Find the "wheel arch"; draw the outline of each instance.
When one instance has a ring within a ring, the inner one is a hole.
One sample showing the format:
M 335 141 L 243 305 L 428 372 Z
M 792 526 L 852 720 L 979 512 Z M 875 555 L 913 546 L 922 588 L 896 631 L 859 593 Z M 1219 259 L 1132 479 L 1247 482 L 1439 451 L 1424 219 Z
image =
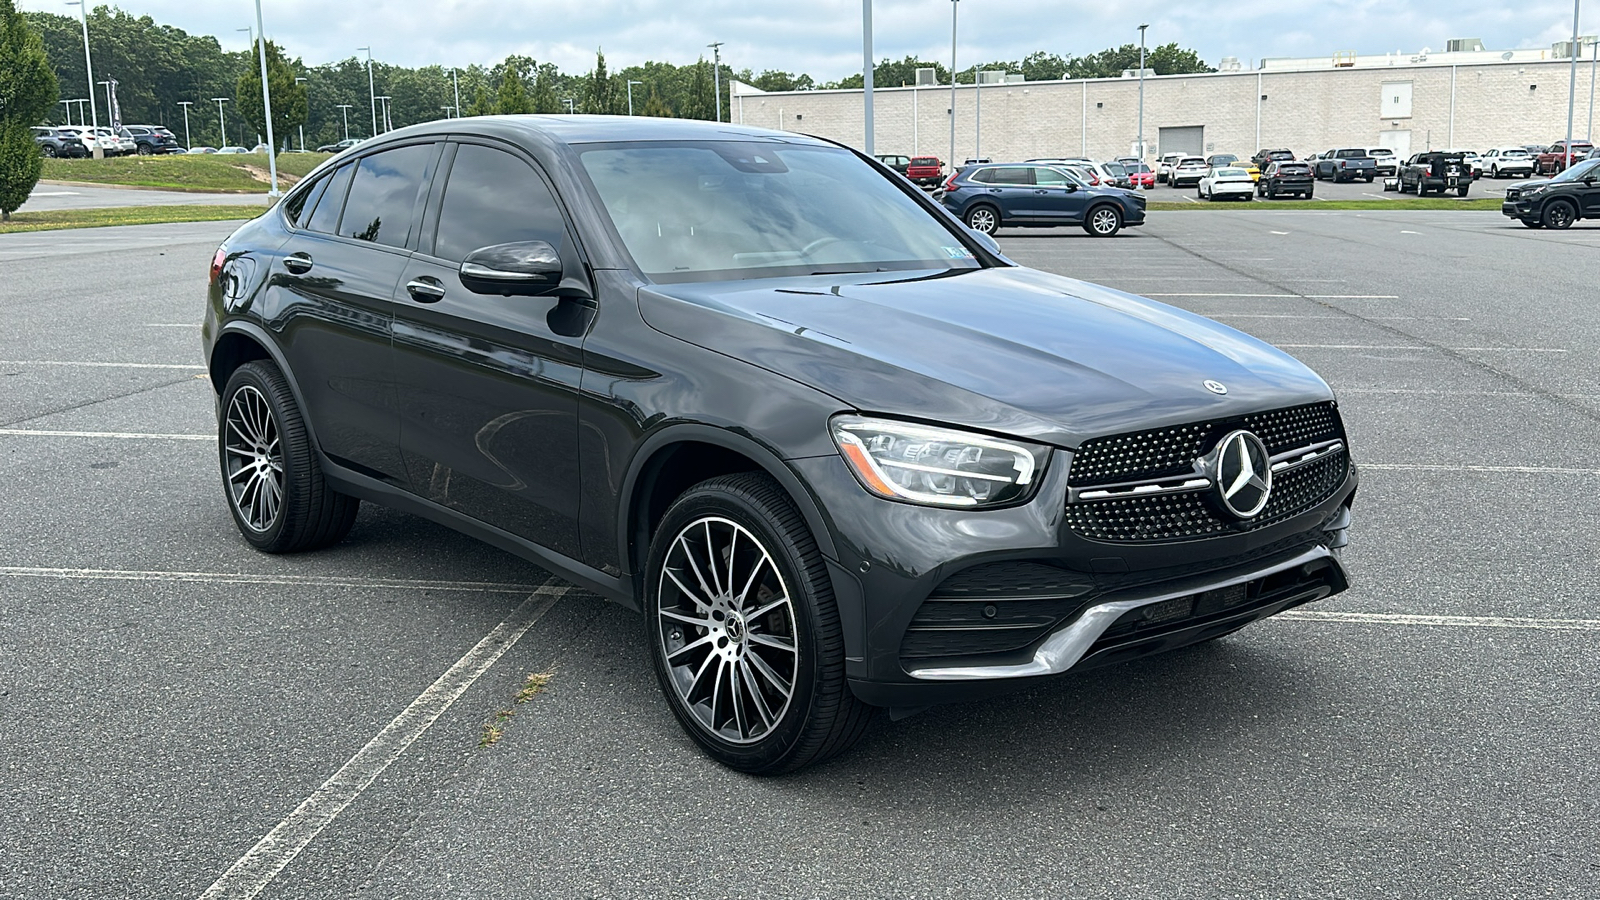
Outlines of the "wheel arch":
M 281 350 L 264 329 L 251 322 L 236 320 L 225 325 L 210 349 L 207 365 L 208 378 L 219 402 L 228 380 L 239 367 L 251 361 L 268 360 L 275 364 L 284 377 L 300 410 L 307 410 L 307 405 L 296 378 Z M 317 439 L 310 419 L 302 413 L 305 428 L 313 446 L 320 455 L 320 443 Z
M 624 481 L 618 522 L 619 558 L 639 589 L 651 537 L 670 504 L 687 489 L 709 478 L 740 472 L 761 472 L 774 478 L 802 514 L 824 558 L 837 558 L 831 532 L 813 495 L 776 453 L 751 438 L 714 426 L 687 422 L 659 430 L 641 445 Z

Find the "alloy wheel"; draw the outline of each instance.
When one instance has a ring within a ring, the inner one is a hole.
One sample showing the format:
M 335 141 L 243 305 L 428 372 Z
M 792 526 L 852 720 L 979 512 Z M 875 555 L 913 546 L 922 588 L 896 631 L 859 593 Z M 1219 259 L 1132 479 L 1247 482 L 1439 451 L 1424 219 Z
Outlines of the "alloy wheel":
M 1115 233 L 1119 226 L 1117 213 L 1108 207 L 1103 207 L 1095 211 L 1091 218 L 1091 226 L 1098 235 L 1109 235 Z
M 243 385 L 233 395 L 226 417 L 225 448 L 229 495 L 241 521 L 254 532 L 265 532 L 272 528 L 283 505 L 284 489 L 284 463 L 278 425 L 265 396 L 253 385 Z
M 1561 229 L 1569 227 L 1573 221 L 1572 209 L 1565 203 L 1555 203 L 1550 206 L 1545 215 L 1544 220 L 1545 224 L 1552 228 Z
M 968 225 L 976 231 L 986 234 L 992 234 L 997 228 L 997 221 L 994 213 L 987 207 L 978 207 L 968 214 Z
M 661 569 L 656 614 L 658 637 L 673 689 L 700 728 L 719 739 L 734 744 L 752 744 L 768 736 L 787 713 L 799 673 L 800 658 L 793 598 L 770 553 L 756 536 L 737 523 L 721 516 L 702 516 L 682 528 L 672 541 Z

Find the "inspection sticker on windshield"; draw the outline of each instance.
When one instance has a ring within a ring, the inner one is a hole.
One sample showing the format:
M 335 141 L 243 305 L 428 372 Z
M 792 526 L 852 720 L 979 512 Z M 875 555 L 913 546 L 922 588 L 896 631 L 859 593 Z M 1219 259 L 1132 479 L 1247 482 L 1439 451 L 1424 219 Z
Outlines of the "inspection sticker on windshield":
M 973 259 L 974 257 L 971 251 L 964 247 L 954 247 L 946 246 L 942 248 L 951 259 Z

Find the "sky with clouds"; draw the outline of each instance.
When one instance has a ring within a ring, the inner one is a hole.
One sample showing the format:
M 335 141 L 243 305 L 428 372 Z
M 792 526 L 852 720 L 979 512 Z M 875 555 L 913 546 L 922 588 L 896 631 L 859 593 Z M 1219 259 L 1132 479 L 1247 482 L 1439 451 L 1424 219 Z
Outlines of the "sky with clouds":
M 371 45 L 376 59 L 408 66 L 490 64 L 516 52 L 576 73 L 593 67 L 595 48 L 604 49 L 611 70 L 652 59 L 682 64 L 711 53 L 705 45 L 721 40 L 723 60 L 735 69 L 802 71 L 827 82 L 861 70 L 861 4 L 852 0 L 586 0 L 557 3 L 487 0 L 262 0 L 267 34 L 309 65 L 355 56 L 357 47 Z M 1570 37 L 1573 8 L 1563 0 L 1501 0 L 1491 3 L 1462 3 L 1451 0 L 1280 0 L 1256 3 L 1203 3 L 1190 0 L 966 0 L 960 3 L 957 66 L 980 60 L 1018 59 L 1035 50 L 1075 56 L 1138 39 L 1137 24 L 1148 23 L 1150 44 L 1176 43 L 1196 50 L 1211 66 L 1224 56 L 1237 56 L 1248 68 L 1259 57 L 1321 57 L 1343 50 L 1371 53 L 1441 49 L 1449 38 L 1476 37 L 1494 50 L 1545 46 Z M 951 3 L 946 0 L 880 0 L 874 6 L 874 55 L 879 59 L 917 55 L 947 63 L 950 57 Z M 244 49 L 249 39 L 237 30 L 254 24 L 254 5 L 246 0 L 120 0 L 120 8 L 191 32 L 217 35 L 227 49 Z M 20 8 L 75 13 L 60 0 L 18 0 Z M 1582 32 L 1600 32 L 1600 0 L 1593 0 Z

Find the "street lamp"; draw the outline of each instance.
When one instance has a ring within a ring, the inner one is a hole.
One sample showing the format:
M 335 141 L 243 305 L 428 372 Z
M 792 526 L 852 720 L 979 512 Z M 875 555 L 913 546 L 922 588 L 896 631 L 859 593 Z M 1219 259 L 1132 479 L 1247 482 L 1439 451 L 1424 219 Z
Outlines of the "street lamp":
M 567 112 L 569 115 L 574 113 L 574 101 L 570 98 L 562 98 L 562 102 L 567 106 Z
M 705 46 L 714 50 L 714 83 L 715 105 L 715 120 L 720 123 L 720 47 L 724 42 L 713 42 Z
M 344 140 L 349 140 L 348 119 L 348 109 L 354 105 L 348 104 L 337 104 L 336 106 L 341 109 L 341 113 L 343 122 L 344 134 Z
M 87 29 L 87 11 L 86 0 L 71 0 L 66 5 L 80 7 L 83 40 L 84 44 L 87 76 L 89 84 L 88 98 L 93 126 L 98 129 L 98 117 L 93 94 L 94 81 Z M 94 158 L 103 158 L 103 150 L 96 140 L 94 152 Z
M 377 101 L 375 91 L 375 84 L 373 79 L 372 60 L 370 46 L 356 49 L 367 52 L 367 68 L 369 76 L 369 92 L 371 99 L 372 121 L 372 130 L 373 136 L 377 136 Z
M 439 108 L 447 113 L 446 118 L 451 118 L 455 117 L 455 107 L 449 105 L 439 106 Z
M 221 142 L 223 146 L 227 146 L 225 124 L 225 120 L 223 112 L 223 104 L 229 102 L 229 98 L 223 97 L 215 97 L 210 99 L 218 104 L 219 116 L 219 127 L 221 131 Z
M 1570 47 L 1568 120 L 1566 137 L 1564 167 L 1572 165 L 1572 141 L 1575 103 L 1577 58 L 1580 52 L 1579 35 L 1579 17 L 1581 0 L 1574 0 L 1573 36 Z
M 1140 61 L 1139 84 L 1138 123 L 1138 154 L 1142 162 L 1145 158 L 1145 142 L 1143 126 L 1144 114 L 1144 83 L 1146 63 L 1146 31 L 1149 25 L 1142 23 L 1139 27 L 1140 35 Z
M 874 112 L 873 107 L 874 73 L 872 42 L 871 0 L 862 0 L 863 30 L 863 69 L 865 152 L 870 157 L 874 152 Z
M 263 96 L 263 109 L 266 128 L 266 140 L 268 151 L 270 182 L 269 198 L 275 200 L 281 196 L 278 183 L 276 163 L 276 146 L 273 127 L 266 53 L 265 48 L 266 43 L 262 15 L 261 0 L 256 0 L 256 32 L 261 36 L 257 44 Z
M 376 95 L 374 99 L 382 102 L 382 110 L 381 121 L 385 133 L 392 128 L 389 112 L 389 102 L 392 98 L 388 95 Z
M 300 145 L 300 150 L 303 154 L 306 150 L 304 138 L 304 123 L 302 122 L 299 127 Z M 303 82 L 308 83 L 309 79 L 305 77 L 296 77 L 295 82 L 297 85 Z M 309 101 L 308 106 L 309 109 Z
M 451 74 L 454 91 L 454 117 L 461 117 L 460 110 L 458 70 L 452 66 Z
M 952 82 L 951 86 L 950 117 L 950 163 L 953 172 L 956 166 L 955 135 L 956 79 L 956 55 L 957 13 L 959 0 L 952 0 L 952 51 L 950 71 Z
M 185 139 L 186 149 L 192 149 L 192 143 L 190 139 L 189 118 L 189 107 L 194 103 L 191 101 L 179 101 L 178 104 L 183 107 L 184 120 L 185 124 Z
M 66 107 L 67 123 L 70 127 L 72 123 L 71 118 L 71 100 L 62 100 L 63 105 Z
M 629 80 L 627 82 L 628 108 L 628 113 L 630 117 L 634 115 L 634 110 L 632 94 L 631 90 L 633 85 L 642 85 L 643 81 Z

